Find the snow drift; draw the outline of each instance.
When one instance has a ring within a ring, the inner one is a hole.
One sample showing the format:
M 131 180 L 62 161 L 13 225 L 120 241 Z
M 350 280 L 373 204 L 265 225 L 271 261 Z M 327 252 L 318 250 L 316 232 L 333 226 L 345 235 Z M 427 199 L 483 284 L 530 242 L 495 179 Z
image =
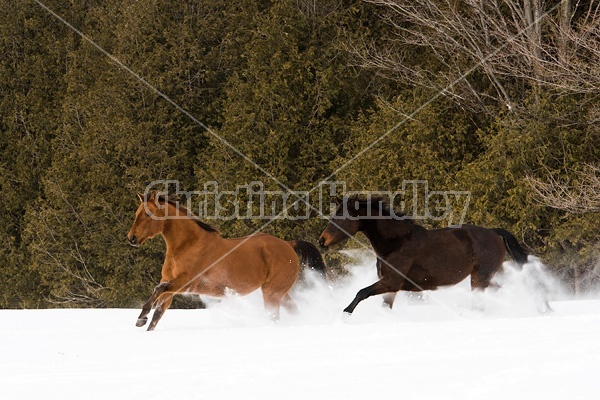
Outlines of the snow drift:
M 471 293 L 468 282 L 418 296 L 399 295 L 393 310 L 382 308 L 379 296 L 362 302 L 351 317 L 345 317 L 341 311 L 361 288 L 376 280 L 373 258 L 362 256 L 345 279 L 331 288 L 315 279 L 308 287 L 298 287 L 293 294 L 301 311 L 296 315 L 283 314 L 280 323 L 272 323 L 263 311 L 260 292 L 244 297 L 231 296 L 205 310 L 169 310 L 153 333 L 134 327 L 139 310 L 0 310 L 0 390 L 3 399 L 165 399 L 336 399 L 388 398 L 419 399 L 584 399 L 596 397 L 600 386 L 597 376 L 600 371 L 600 300 L 570 300 L 558 291 L 550 279 L 545 284 L 551 288 L 553 313 L 538 313 L 540 280 L 548 279 L 540 263 L 534 259 L 520 271 L 506 264 L 504 273 L 497 278 L 500 288 L 476 294 Z

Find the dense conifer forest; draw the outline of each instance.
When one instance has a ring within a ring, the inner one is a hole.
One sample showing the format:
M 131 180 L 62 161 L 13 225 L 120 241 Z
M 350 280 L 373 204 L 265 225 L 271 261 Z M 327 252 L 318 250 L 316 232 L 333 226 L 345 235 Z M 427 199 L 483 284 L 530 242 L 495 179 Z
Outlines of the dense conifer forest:
M 133 307 L 143 302 L 159 279 L 165 244 L 158 238 L 135 250 L 125 242 L 138 203 L 136 195 L 154 180 L 176 180 L 185 191 L 204 190 L 206 182 L 216 182 L 223 191 L 261 181 L 266 190 L 310 191 L 323 179 L 342 182 L 352 191 L 400 191 L 404 181 L 426 180 L 431 191 L 467 191 L 471 196 L 464 222 L 508 229 L 577 293 L 592 289 L 600 276 L 600 1 L 417 0 L 238 0 L 94 0 L 0 0 L 0 246 L 0 307 Z M 316 240 L 327 222 L 313 211 L 310 219 L 276 219 L 262 230 L 289 239 Z M 209 221 L 226 237 L 247 235 L 264 226 L 265 220 L 239 219 Z M 418 221 L 433 229 L 445 225 L 445 220 Z M 335 264 L 334 250 L 326 255 Z

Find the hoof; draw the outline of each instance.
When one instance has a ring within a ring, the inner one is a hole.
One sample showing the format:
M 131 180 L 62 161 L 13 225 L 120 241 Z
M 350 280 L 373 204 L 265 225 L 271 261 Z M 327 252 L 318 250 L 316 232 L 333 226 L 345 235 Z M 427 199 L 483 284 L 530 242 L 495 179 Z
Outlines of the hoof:
M 340 322 L 343 323 L 349 323 L 351 320 L 351 314 L 347 312 L 343 312 L 340 318 Z
M 146 317 L 144 318 L 138 318 L 137 323 L 136 321 L 136 326 L 139 327 L 140 327 L 144 326 L 147 322 L 148 318 Z
M 538 305 L 538 312 L 541 314 L 546 314 L 554 312 L 554 311 L 547 301 L 542 304 Z

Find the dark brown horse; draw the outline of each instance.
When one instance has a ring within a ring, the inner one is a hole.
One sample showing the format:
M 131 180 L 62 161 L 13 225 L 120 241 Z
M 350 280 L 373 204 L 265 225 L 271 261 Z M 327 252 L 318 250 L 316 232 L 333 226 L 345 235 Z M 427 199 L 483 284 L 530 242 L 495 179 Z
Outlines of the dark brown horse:
M 227 239 L 221 237 L 215 228 L 203 222 L 174 200 L 154 193 L 145 196 L 138 194 L 141 203 L 128 236 L 129 243 L 137 247 L 147 239 L 162 234 L 166 243 L 166 254 L 162 269 L 161 281 L 143 307 L 136 325 L 143 326 L 153 305 L 157 305 L 148 330 L 153 330 L 164 313 L 170 306 L 174 295 L 180 293 L 190 293 L 220 297 L 225 295 L 228 289 L 240 295 L 245 295 L 261 288 L 265 307 L 274 319 L 279 318 L 280 304 L 290 311 L 296 310 L 288 293 L 298 277 L 301 263 L 324 273 L 325 266 L 317 247 L 301 240 L 288 242 L 267 234 L 257 234 L 241 238 Z
M 520 266 L 527 261 L 527 253 L 519 244 L 513 235 L 502 229 L 488 229 L 472 225 L 464 225 L 460 228 L 451 228 L 428 230 L 402 215 L 398 216 L 380 199 L 362 200 L 345 198 L 319 239 L 319 245 L 327 247 L 346 240 L 360 231 L 368 238 L 377 255 L 377 268 L 379 281 L 359 291 L 353 301 L 344 311 L 351 314 L 359 302 L 373 295 L 384 294 L 384 303 L 392 307 L 397 291 L 414 291 L 433 290 L 441 286 L 453 285 L 460 282 L 470 275 L 472 289 L 484 289 L 489 286 L 493 275 L 500 269 L 507 251 Z

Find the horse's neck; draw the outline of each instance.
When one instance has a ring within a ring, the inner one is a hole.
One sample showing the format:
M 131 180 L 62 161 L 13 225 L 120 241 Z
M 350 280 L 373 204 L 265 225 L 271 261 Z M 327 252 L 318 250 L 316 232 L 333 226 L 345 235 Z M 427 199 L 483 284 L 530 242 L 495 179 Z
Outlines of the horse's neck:
M 363 232 L 369 240 L 375 251 L 379 255 L 385 255 L 398 248 L 399 241 L 401 241 L 411 234 L 413 226 L 407 222 L 390 219 L 375 219 L 373 220 L 365 220 L 363 224 Z
M 214 245 L 217 240 L 222 239 L 218 233 L 214 232 L 209 232 L 199 227 L 193 219 L 184 219 L 167 219 L 165 222 L 164 229 L 162 233 L 167 246 L 167 251 L 176 251 L 188 245 L 192 244 L 196 247 L 200 245 Z
M 367 220 L 363 222 L 363 232 L 370 242 L 376 253 L 379 255 L 387 254 L 389 248 L 391 243 L 390 239 L 384 237 L 378 226 L 381 221 L 375 220 Z

